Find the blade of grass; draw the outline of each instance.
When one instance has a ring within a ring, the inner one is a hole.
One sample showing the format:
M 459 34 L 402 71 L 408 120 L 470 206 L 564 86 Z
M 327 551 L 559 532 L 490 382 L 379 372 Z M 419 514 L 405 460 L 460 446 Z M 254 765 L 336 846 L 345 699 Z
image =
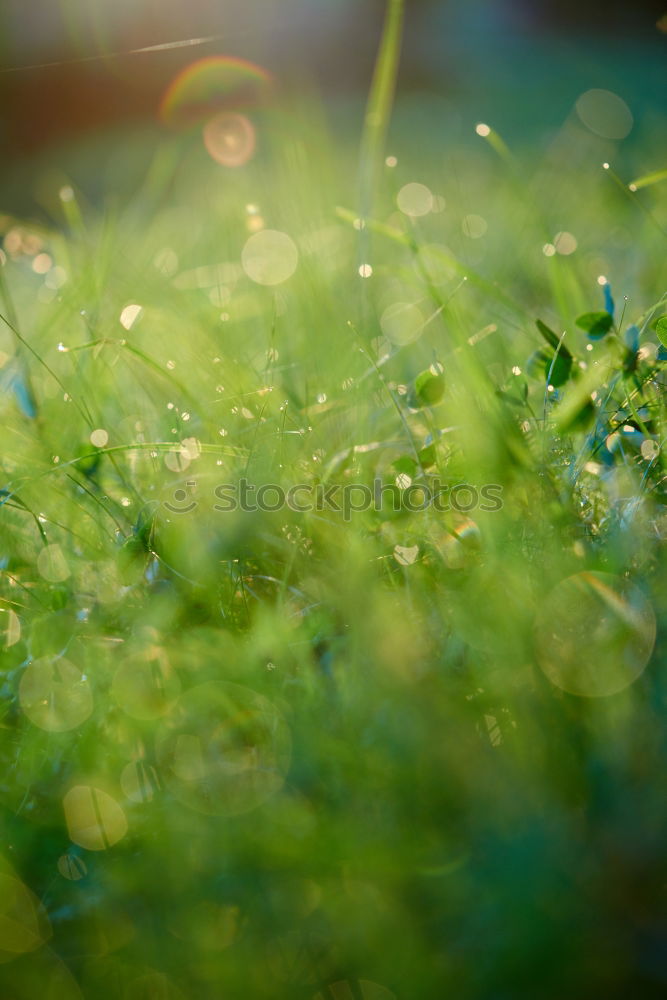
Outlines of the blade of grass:
M 363 221 L 373 214 L 373 195 L 377 185 L 393 103 L 399 64 L 404 20 L 405 0 L 387 0 L 384 27 L 365 115 L 360 158 L 360 217 Z M 363 253 L 367 246 L 366 230 L 362 227 L 360 244 Z

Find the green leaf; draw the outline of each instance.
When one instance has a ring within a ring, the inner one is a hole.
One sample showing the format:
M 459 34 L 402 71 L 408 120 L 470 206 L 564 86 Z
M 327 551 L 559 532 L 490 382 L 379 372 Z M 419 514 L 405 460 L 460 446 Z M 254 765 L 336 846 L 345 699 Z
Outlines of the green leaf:
M 594 340 L 603 338 L 612 328 L 613 324 L 613 318 L 609 312 L 605 311 L 601 311 L 582 314 L 576 321 L 576 325 L 588 333 L 589 338 Z
M 589 399 L 583 402 L 577 409 L 570 413 L 567 420 L 562 421 L 561 431 L 565 433 L 580 431 L 586 431 L 592 424 L 596 415 L 596 410 L 592 401 Z
M 418 406 L 431 406 L 440 402 L 444 395 L 445 389 L 445 382 L 443 374 L 434 374 L 432 370 L 428 369 L 417 376 L 414 385 L 414 392 Z
M 657 321 L 655 328 L 658 338 L 663 346 L 667 348 L 667 315 L 662 315 Z
M 414 458 L 407 456 L 403 456 L 392 463 L 393 469 L 399 474 L 404 474 L 414 478 L 417 472 L 417 464 Z
M 571 355 L 566 356 L 559 353 L 554 363 L 554 352 L 543 347 L 534 352 L 528 360 L 526 367 L 528 375 L 543 382 L 549 379 L 549 383 L 557 389 L 566 383 L 570 377 L 572 372 L 573 359 Z
M 546 341 L 554 350 L 558 350 L 560 356 L 572 359 L 571 353 L 565 344 L 561 340 L 554 331 L 553 331 L 544 323 L 539 318 L 535 321 L 538 330 Z
M 642 188 L 667 180 L 667 169 L 662 169 L 637 178 L 628 185 L 631 191 L 636 191 Z
M 428 468 L 434 466 L 437 460 L 437 452 L 436 445 L 433 443 L 419 451 L 418 455 L 420 464 L 424 468 Z

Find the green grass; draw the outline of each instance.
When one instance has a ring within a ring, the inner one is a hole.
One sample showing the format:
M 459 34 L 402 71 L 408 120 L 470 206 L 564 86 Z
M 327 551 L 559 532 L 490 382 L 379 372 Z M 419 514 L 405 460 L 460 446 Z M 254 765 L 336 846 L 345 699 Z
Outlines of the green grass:
M 42 192 L 54 224 L 40 227 L 6 216 L 2 284 L 2 648 L 0 981 L 6 996 L 169 998 L 485 998 L 664 995 L 665 738 L 664 379 L 655 324 L 664 312 L 664 184 L 629 193 L 623 183 L 653 168 L 650 151 L 633 150 L 638 168 L 620 183 L 600 166 L 615 150 L 571 120 L 543 149 L 502 156 L 473 131 L 454 148 L 400 114 L 383 151 L 392 82 L 380 73 L 372 135 L 366 134 L 361 184 L 374 175 L 372 216 L 361 230 L 356 145 L 332 129 L 313 101 L 265 115 L 258 159 L 238 173 L 209 164 L 196 136 L 157 145 L 143 187 L 129 199 L 109 190 L 103 209 L 86 204 L 84 175 L 59 199 L 60 181 Z M 215 487 L 244 479 L 253 484 L 397 484 L 498 486 L 501 510 L 216 512 Z M 300 254 L 294 275 L 275 287 L 259 286 L 242 269 L 243 245 L 260 226 L 290 235 Z M 445 199 L 445 209 L 412 219 L 397 209 L 397 195 L 413 181 Z M 600 275 L 609 279 L 616 310 L 589 339 L 582 316 L 607 309 Z M 559 231 L 576 236 L 576 252 L 544 256 Z M 36 274 L 35 253 L 48 253 L 59 270 Z M 142 306 L 129 331 L 119 321 L 130 303 Z M 164 505 L 194 503 L 191 513 L 174 514 Z

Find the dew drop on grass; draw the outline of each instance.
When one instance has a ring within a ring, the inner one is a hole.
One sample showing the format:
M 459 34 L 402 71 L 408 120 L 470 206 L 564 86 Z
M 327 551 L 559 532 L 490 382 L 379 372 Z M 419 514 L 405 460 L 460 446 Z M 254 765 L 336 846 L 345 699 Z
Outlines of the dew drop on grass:
M 481 137 L 487 137 L 490 135 L 491 131 L 490 127 L 484 123 L 478 123 L 475 128 L 476 134 Z
M 366 263 L 359 266 L 358 271 L 360 277 L 365 278 L 370 278 L 373 273 L 373 269 L 371 265 Z
M 90 716 L 93 710 L 93 697 L 89 681 L 75 665 L 63 657 L 42 657 L 28 664 L 23 673 L 19 685 L 19 700 L 22 710 L 33 725 L 47 732 L 64 732 L 77 728 Z
M 553 684 L 568 693 L 584 697 L 605 697 L 621 691 L 636 681 L 646 667 L 653 649 L 656 635 L 656 619 L 650 602 L 639 588 L 625 579 L 605 573 L 581 572 L 561 581 L 545 599 L 536 617 L 535 626 L 536 653 L 541 669 Z
M 72 842 L 88 850 L 95 851 L 106 850 L 122 839 L 127 832 L 128 826 L 124 811 L 115 799 L 103 789 L 89 785 L 76 785 L 67 792 L 63 800 L 63 806 L 68 833 Z

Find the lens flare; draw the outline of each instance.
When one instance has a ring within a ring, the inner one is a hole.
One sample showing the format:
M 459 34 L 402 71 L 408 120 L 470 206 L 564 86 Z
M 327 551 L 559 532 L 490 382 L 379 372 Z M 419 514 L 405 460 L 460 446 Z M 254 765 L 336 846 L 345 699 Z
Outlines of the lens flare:
M 199 60 L 182 71 L 172 82 L 163 96 L 159 110 L 160 119 L 168 126 L 178 129 L 201 123 L 221 112 L 257 106 L 265 96 L 271 80 L 270 75 L 262 68 L 244 60 L 230 57 L 213 56 Z
M 230 167 L 240 167 L 247 163 L 253 156 L 256 148 L 256 136 L 254 127 L 247 117 L 233 112 L 222 112 L 207 121 L 203 129 L 204 144 L 208 153 L 214 161 L 223 166 Z

